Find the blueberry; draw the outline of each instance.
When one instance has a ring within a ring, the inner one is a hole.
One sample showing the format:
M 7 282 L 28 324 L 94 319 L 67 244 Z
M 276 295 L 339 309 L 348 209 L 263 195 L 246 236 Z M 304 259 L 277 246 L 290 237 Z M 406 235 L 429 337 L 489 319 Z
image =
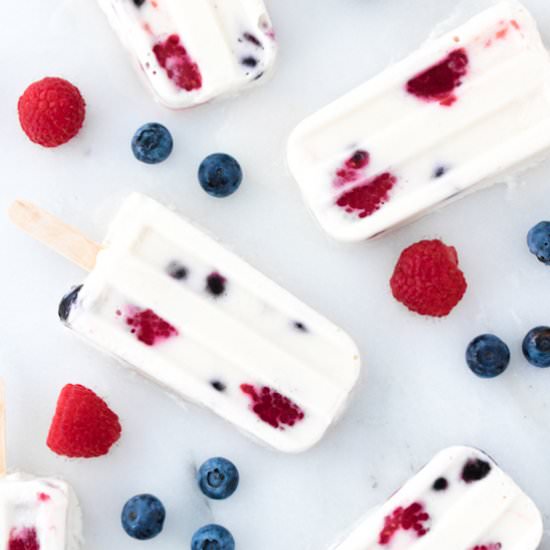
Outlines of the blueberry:
M 471 459 L 466 462 L 463 468 L 462 473 L 462 480 L 467 483 L 477 482 L 483 479 L 488 476 L 491 470 L 491 465 L 487 462 L 483 460 L 479 459 Z
M 58 309 L 58 313 L 60 320 L 64 321 L 64 322 L 68 320 L 71 310 L 77 299 L 80 291 L 82 289 L 82 285 L 79 285 L 71 290 L 70 292 L 63 297 L 59 305 Z
M 218 380 L 214 380 L 210 382 L 211 386 L 217 391 L 220 392 L 224 392 L 226 389 L 226 385 L 222 382 Z
M 435 178 L 439 178 L 443 176 L 447 171 L 447 169 L 443 166 L 438 166 L 434 169 L 433 176 Z
M 141 494 L 134 497 L 127 501 L 122 511 L 121 518 L 122 526 L 128 535 L 133 538 L 140 540 L 146 540 L 156 537 L 162 530 L 166 515 L 164 506 L 159 499 L 152 495 L 148 494 Z
M 171 261 L 167 268 L 167 272 L 169 276 L 176 280 L 183 280 L 187 278 L 188 274 L 188 269 L 177 261 Z
M 256 67 L 258 64 L 258 60 L 252 56 L 248 56 L 244 58 L 241 61 L 242 64 L 247 67 L 252 68 Z
M 141 161 L 148 164 L 156 164 L 166 160 L 171 153 L 173 148 L 173 142 L 172 137 L 168 129 L 159 123 L 147 123 L 139 128 L 133 136 L 131 144 L 132 150 L 136 158 Z
M 204 159 L 200 165 L 198 172 L 198 177 L 200 184 L 209 195 L 220 198 L 227 197 L 236 191 L 239 187 L 242 181 L 243 175 L 242 170 L 238 162 L 232 156 L 222 153 L 216 153 L 210 155 Z
M 478 376 L 484 378 L 493 378 L 503 373 L 508 366 L 510 359 L 510 352 L 508 346 L 499 338 L 491 334 L 484 334 L 475 338 L 468 346 L 466 353 L 466 361 L 470 369 Z
M 137 7 L 141 7 L 144 4 L 145 0 L 133 0 L 133 2 Z
M 213 524 L 209 524 L 196 531 L 192 538 L 191 546 L 191 550 L 235 550 L 235 542 L 233 537 L 229 531 L 220 525 Z
M 221 457 L 216 457 L 208 460 L 201 466 L 197 474 L 197 478 L 199 486 L 204 495 L 215 500 L 220 500 L 228 498 L 234 493 L 238 486 L 239 482 L 239 473 L 233 462 Z
M 206 288 L 209 293 L 216 297 L 221 296 L 225 292 L 226 288 L 226 279 L 220 273 L 214 272 L 207 277 L 206 282 Z
M 530 252 L 537 256 L 538 260 L 547 265 L 550 265 L 550 222 L 546 221 L 541 221 L 529 230 L 527 237 L 527 241 Z
M 550 327 L 544 326 L 539 326 L 529 331 L 523 340 L 522 349 L 524 355 L 529 363 L 534 366 L 542 368 L 550 367 Z
M 441 478 L 436 479 L 432 486 L 433 490 L 438 491 L 443 491 L 447 489 L 448 487 L 448 482 L 446 478 L 442 477 L 439 477 Z
M 306 326 L 303 322 L 297 321 L 296 320 L 293 324 L 296 329 L 302 332 L 308 332 L 308 330 Z
M 263 47 L 262 44 L 258 38 L 254 35 L 250 33 L 246 32 L 243 35 L 244 39 L 249 42 L 258 47 Z

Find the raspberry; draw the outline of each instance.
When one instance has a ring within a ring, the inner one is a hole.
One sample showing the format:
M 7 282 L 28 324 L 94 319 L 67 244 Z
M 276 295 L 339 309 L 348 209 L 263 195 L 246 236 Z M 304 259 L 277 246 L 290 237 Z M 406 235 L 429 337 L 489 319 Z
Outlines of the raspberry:
M 153 346 L 179 334 L 176 328 L 159 316 L 152 309 L 147 309 L 143 310 L 132 305 L 128 310 L 125 320 L 126 325 L 130 328 L 131 333 L 135 335 L 138 340 L 148 346 Z M 122 312 L 117 309 L 116 316 L 121 316 Z
M 153 51 L 161 67 L 166 71 L 167 75 L 178 87 L 187 91 L 199 90 L 202 86 L 202 77 L 198 66 L 189 55 L 187 51 L 181 42 L 180 37 L 176 34 L 172 34 L 163 42 L 159 42 L 153 46 Z
M 19 120 L 22 128 L 31 141 L 45 147 L 56 147 L 65 143 L 77 135 L 83 124 L 85 116 L 85 102 L 78 89 L 68 81 L 60 78 L 47 77 L 30 85 L 18 101 L 18 108 Z
M 36 528 L 25 528 L 15 529 L 15 528 L 11 530 L 7 548 L 7 550 L 39 550 L 40 546 L 38 540 Z
M 424 511 L 424 506 L 420 503 L 416 502 L 405 508 L 401 507 L 396 508 L 392 513 L 385 517 L 384 522 L 384 526 L 382 530 L 379 534 L 379 539 L 378 541 L 380 545 L 386 545 L 390 544 L 395 534 L 400 530 L 413 530 L 418 538 L 423 537 L 430 529 L 423 524 L 431 519 L 429 514 Z
M 357 214 L 360 219 L 371 215 L 382 207 L 390 198 L 390 192 L 397 182 L 397 178 L 393 174 L 386 172 L 376 176 L 367 176 L 366 172 L 370 161 L 370 154 L 367 150 L 358 149 L 349 157 L 337 171 L 332 185 L 337 188 L 353 182 L 359 182 L 356 186 L 346 191 L 336 200 L 336 204 L 350 214 Z
M 466 290 L 467 285 L 464 275 L 458 266 L 458 256 L 454 247 L 445 245 L 441 240 L 423 240 L 412 245 L 404 250 L 400 256 L 390 281 L 391 290 L 395 299 L 402 303 L 409 309 L 422 315 L 441 317 L 448 315 L 462 298 Z
M 489 543 L 491 544 L 477 545 L 471 550 L 500 550 L 503 546 L 499 543 Z
M 47 444 L 50 449 L 57 454 L 73 458 L 84 458 L 97 457 L 107 454 L 112 445 L 120 438 L 121 428 L 118 417 L 107 405 L 103 400 L 92 391 L 81 385 L 68 384 L 62 390 L 58 399 L 56 411 L 48 435 Z
M 469 59 L 465 49 L 461 48 L 451 52 L 446 58 L 408 81 L 406 86 L 407 92 L 421 99 L 428 101 L 438 101 L 443 106 L 450 106 L 455 103 L 457 98 L 453 93 L 455 89 L 461 85 L 464 77 L 468 71 Z
M 360 218 L 368 217 L 381 208 L 390 199 L 389 194 L 391 190 L 397 182 L 397 178 L 388 172 L 386 172 L 369 180 L 363 184 L 346 192 L 336 200 L 336 204 L 340 207 L 345 209 L 349 213 L 357 213 Z
M 252 409 L 259 418 L 270 425 L 274 428 L 284 429 L 285 425 L 289 426 L 293 426 L 304 418 L 304 412 L 294 403 L 288 398 L 266 386 L 258 389 L 249 384 L 242 384 L 240 387 L 243 392 L 251 397 L 252 401 Z

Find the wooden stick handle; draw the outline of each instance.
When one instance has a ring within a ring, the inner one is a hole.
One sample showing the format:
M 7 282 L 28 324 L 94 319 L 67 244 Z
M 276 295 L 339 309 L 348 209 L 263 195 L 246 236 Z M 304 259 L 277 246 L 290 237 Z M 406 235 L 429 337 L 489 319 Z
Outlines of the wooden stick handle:
M 6 449 L 6 436 L 5 432 L 6 430 L 5 407 L 5 397 L 4 384 L 3 380 L 0 380 L 0 477 L 4 477 L 7 472 Z
M 91 271 L 95 265 L 97 255 L 102 247 L 83 235 L 76 229 L 66 224 L 51 214 L 31 203 L 23 200 L 16 200 L 10 207 L 8 212 L 10 218 L 13 223 L 32 237 L 48 246 L 58 253 L 87 271 Z

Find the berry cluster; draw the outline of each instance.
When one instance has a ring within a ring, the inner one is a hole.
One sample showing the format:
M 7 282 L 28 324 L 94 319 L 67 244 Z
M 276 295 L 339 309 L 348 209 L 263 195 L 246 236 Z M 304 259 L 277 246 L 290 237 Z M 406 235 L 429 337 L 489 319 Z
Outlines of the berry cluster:
M 241 384 L 241 390 L 252 399 L 252 409 L 258 416 L 262 420 L 273 427 L 282 429 L 286 426 L 293 426 L 304 418 L 304 412 L 294 403 L 288 398 L 270 388 L 265 386 L 260 389 L 256 388 L 250 384 Z
M 165 507 L 158 498 L 150 494 L 141 494 L 133 497 L 126 502 L 122 510 L 121 517 L 122 527 L 130 537 L 140 540 L 148 540 L 154 538 L 162 532 L 166 516 Z M 229 498 L 236 490 L 239 483 L 239 473 L 233 462 L 221 457 L 216 457 L 208 460 L 200 467 L 197 473 L 197 479 L 198 485 L 203 494 L 209 498 L 219 500 Z M 232 535 L 225 527 L 215 524 L 210 524 L 202 527 L 195 532 L 191 541 L 191 550 L 198 550 L 215 549 L 220 550 L 234 550 L 235 542 Z
M 57 147 L 73 139 L 80 131 L 84 122 L 86 110 L 86 104 L 78 88 L 65 79 L 54 77 L 47 77 L 30 85 L 18 100 L 18 114 L 21 127 L 31 141 L 47 148 Z M 231 195 L 239 188 L 243 178 L 243 173 L 240 165 L 236 159 L 226 153 L 215 153 L 206 157 L 199 166 L 198 179 L 202 188 L 211 196 L 221 198 Z M 160 64 L 168 70 L 170 76 L 182 89 L 191 90 L 201 87 L 201 76 L 196 65 L 190 58 L 176 36 L 169 36 L 164 43 L 156 44 L 153 49 Z M 136 131 L 131 141 L 131 148 L 136 159 L 147 164 L 157 164 L 166 160 L 172 152 L 174 144 L 170 131 L 161 123 L 151 122 L 143 125 Z M 244 59 L 242 63 L 251 64 L 251 59 Z M 250 34 L 248 40 L 257 40 Z
M 417 537 L 422 537 L 428 532 L 429 528 L 425 525 L 430 519 L 429 514 L 425 512 L 423 504 L 416 502 L 406 507 L 398 507 L 384 519 L 384 526 L 379 535 L 378 541 L 380 545 L 389 545 L 395 534 L 400 530 L 413 531 Z

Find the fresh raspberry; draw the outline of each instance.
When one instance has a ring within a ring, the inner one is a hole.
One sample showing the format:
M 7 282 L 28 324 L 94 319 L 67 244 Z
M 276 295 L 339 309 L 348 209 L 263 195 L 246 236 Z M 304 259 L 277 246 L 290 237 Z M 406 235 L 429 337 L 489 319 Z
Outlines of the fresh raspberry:
M 500 550 L 502 547 L 501 543 L 489 543 L 491 544 L 477 545 L 471 550 Z
M 400 256 L 390 281 L 391 289 L 394 297 L 409 309 L 422 315 L 441 317 L 448 315 L 462 298 L 466 290 L 467 285 L 464 275 L 458 266 L 458 256 L 454 247 L 445 245 L 441 240 L 423 240 L 412 245 L 404 250 Z
M 47 444 L 50 449 L 57 454 L 73 458 L 84 458 L 97 457 L 107 454 L 112 445 L 120 438 L 121 428 L 118 417 L 107 405 L 103 400 L 92 391 L 81 385 L 68 384 L 62 390 L 58 399 L 56 411 L 48 435 Z
M 294 403 L 288 398 L 276 391 L 266 386 L 259 389 L 250 384 L 241 384 L 240 389 L 252 399 L 252 409 L 259 418 L 273 427 L 282 429 L 286 426 L 293 426 L 304 418 L 304 412 Z
M 395 534 L 400 530 L 410 530 L 414 532 L 418 538 L 422 537 L 428 532 L 429 528 L 423 524 L 430 520 L 429 514 L 425 512 L 423 504 L 416 502 L 405 508 L 401 507 L 396 508 L 393 512 L 385 517 L 384 522 L 384 526 L 379 535 L 378 541 L 380 545 L 389 545 Z
M 47 77 L 30 85 L 19 99 L 18 104 L 19 121 L 23 130 L 31 141 L 45 147 L 56 147 L 65 143 L 77 135 L 83 124 L 85 116 L 85 102 L 79 90 L 69 82 L 61 78 Z

